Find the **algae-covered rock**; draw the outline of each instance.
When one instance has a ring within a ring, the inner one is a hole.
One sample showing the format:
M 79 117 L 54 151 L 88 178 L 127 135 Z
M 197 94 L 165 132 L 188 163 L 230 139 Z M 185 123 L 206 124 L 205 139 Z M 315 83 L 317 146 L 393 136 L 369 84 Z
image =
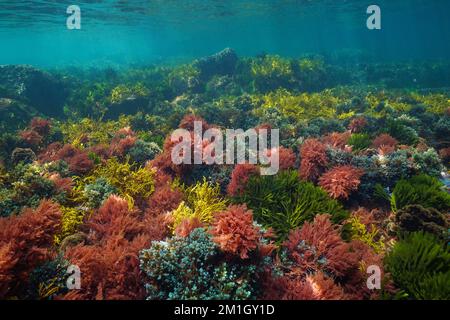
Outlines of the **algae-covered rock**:
M 16 165 L 20 162 L 22 162 L 25 164 L 29 164 L 36 160 L 36 155 L 32 149 L 28 148 L 15 148 L 12 153 L 11 158 L 12 163 Z
M 16 100 L 8 98 L 4 98 L 0 96 L 0 128 L 2 131 L 13 130 L 21 126 L 28 124 L 32 117 L 36 116 L 38 113 L 36 109 Z
M 122 101 L 115 103 L 110 104 L 105 112 L 104 119 L 118 119 L 120 115 L 133 115 L 140 111 L 145 111 L 149 104 L 149 99 L 145 97 L 140 97 L 130 96 Z
M 108 106 L 104 116 L 106 120 L 107 119 L 117 119 L 121 115 L 130 115 L 135 114 L 139 111 L 143 111 L 149 106 L 150 90 L 141 83 L 138 83 L 134 85 L 119 85 L 112 89 L 109 100 L 112 103 Z
M 227 96 L 237 96 L 242 93 L 242 90 L 232 77 L 228 75 L 223 76 L 215 76 L 211 78 L 206 85 L 206 92 L 209 96 L 214 97 Z
M 230 75 L 234 73 L 236 65 L 238 61 L 238 57 L 234 50 L 227 48 L 220 52 L 210 56 L 199 59 L 194 62 L 194 66 L 200 70 L 202 80 L 203 79 L 208 79 L 215 75 Z
M 67 94 L 63 83 L 58 79 L 48 73 L 26 65 L 4 65 L 0 67 L 0 97 L 13 99 L 29 105 L 46 115 L 51 116 L 59 116 L 63 114 L 63 108 L 65 99 Z
M 423 231 L 431 233 L 441 238 L 445 238 L 449 227 L 446 215 L 433 208 L 425 208 L 420 205 L 409 205 L 398 211 L 395 218 L 399 232 L 410 232 Z

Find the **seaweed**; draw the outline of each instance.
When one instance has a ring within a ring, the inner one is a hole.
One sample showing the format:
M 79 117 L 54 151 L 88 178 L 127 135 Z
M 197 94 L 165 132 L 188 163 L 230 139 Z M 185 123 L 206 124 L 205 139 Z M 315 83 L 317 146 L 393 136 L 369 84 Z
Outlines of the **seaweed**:
M 450 296 L 449 286 L 450 282 L 450 253 L 447 245 L 440 242 L 433 236 L 429 234 L 421 232 L 414 232 L 398 242 L 387 256 L 385 261 L 388 270 L 391 274 L 396 285 L 405 291 L 411 299 L 438 300 L 448 300 Z
M 300 226 L 306 221 L 312 220 L 314 216 L 325 212 L 330 214 L 334 223 L 342 222 L 348 215 L 348 213 L 339 202 L 330 198 L 325 191 L 315 186 L 311 183 L 300 180 L 298 174 L 294 171 L 289 170 L 282 172 L 275 176 L 263 176 L 250 178 L 242 195 L 237 197 L 235 201 L 239 203 L 245 203 L 253 211 L 255 219 L 265 227 L 272 227 L 278 236 L 279 240 L 284 240 L 291 230 Z
M 369 135 L 364 133 L 356 133 L 351 135 L 348 141 L 348 143 L 352 148 L 353 152 L 358 152 L 367 149 L 371 144 L 371 139 Z
M 50 75 L 30 67 L 1 66 L 0 79 L 0 239 L 0 297 L 7 299 L 382 299 L 449 299 L 449 241 L 450 184 L 448 168 L 450 159 L 450 124 L 449 91 L 440 85 L 448 83 L 449 63 L 361 63 L 360 59 L 344 60 L 318 56 L 286 57 L 264 54 L 253 57 L 240 57 L 231 48 L 186 64 L 93 68 L 69 67 L 51 71 L 62 92 L 51 92 L 48 109 L 39 93 L 40 82 L 23 85 L 17 79 L 35 74 L 49 79 Z M 173 129 L 182 128 L 193 134 L 195 120 L 202 122 L 203 132 L 209 128 L 280 129 L 280 143 L 263 152 L 279 158 L 279 173 L 272 176 L 260 176 L 261 163 L 175 165 L 171 158 Z M 82 269 L 82 289 L 70 291 L 65 284 L 67 266 L 74 264 Z M 367 285 L 369 267 L 375 266 L 381 271 L 381 288 L 371 289 Z
M 220 259 L 220 254 L 210 235 L 202 227 L 192 231 L 188 237 L 174 237 L 164 242 L 152 242 L 152 246 L 148 249 L 141 251 L 140 258 L 140 268 L 147 276 L 149 280 L 146 284 L 147 299 L 155 300 L 194 300 L 198 299 L 205 300 L 215 300 L 219 299 L 238 300 L 255 298 L 257 294 L 257 275 L 261 268 L 254 264 L 237 264 Z M 191 269 L 190 273 L 183 272 Z
M 442 189 L 443 185 L 440 181 L 435 178 L 425 175 L 418 175 L 406 180 L 400 180 L 395 186 L 392 193 L 391 202 L 392 210 L 395 212 L 403 208 L 408 205 L 420 205 L 426 208 L 434 208 L 443 212 L 448 212 L 450 209 L 450 195 Z
M 97 178 L 103 177 L 109 184 L 119 190 L 119 194 L 126 198 L 130 207 L 134 206 L 136 200 L 148 198 L 154 191 L 154 182 L 155 170 L 144 167 L 138 167 L 132 163 L 131 164 L 128 158 L 125 162 L 120 162 L 117 158 L 113 157 L 104 164 L 97 167 L 89 178 L 89 180 L 93 181 Z
M 220 193 L 220 189 L 218 185 L 211 185 L 204 178 L 203 182 L 199 182 L 193 186 L 187 187 L 184 191 L 185 197 L 185 201 L 181 202 L 177 209 L 172 211 L 171 216 L 173 220 L 173 224 L 172 228 L 176 229 L 184 219 L 191 219 L 196 218 L 201 222 L 207 224 L 211 223 L 215 214 L 225 209 L 226 205 L 226 200 L 221 197 Z

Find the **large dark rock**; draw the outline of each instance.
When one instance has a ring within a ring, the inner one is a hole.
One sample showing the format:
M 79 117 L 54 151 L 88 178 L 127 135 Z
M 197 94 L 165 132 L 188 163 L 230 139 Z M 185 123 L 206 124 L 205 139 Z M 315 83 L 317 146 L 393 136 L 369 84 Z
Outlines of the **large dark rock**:
M 220 52 L 208 57 L 206 57 L 199 59 L 194 62 L 194 66 L 200 70 L 202 80 L 206 80 L 210 78 L 215 75 L 232 75 L 235 71 L 236 65 L 238 61 L 238 57 L 234 50 L 227 48 Z
M 32 117 L 37 116 L 38 114 L 37 110 L 23 103 L 13 99 L 0 97 L 0 130 L 5 131 L 14 130 L 29 123 Z
M 395 220 L 400 232 L 411 232 L 424 231 L 433 234 L 437 236 L 446 238 L 448 234 L 448 228 L 449 226 L 448 217 L 444 214 L 433 208 L 425 208 L 419 205 L 408 205 L 396 213 Z
M 63 108 L 67 93 L 66 89 L 62 82 L 50 74 L 32 67 L 24 65 L 6 65 L 0 67 L 0 98 L 8 98 L 17 100 L 34 108 L 45 115 L 57 117 L 63 114 Z
M 108 120 L 113 119 L 118 119 L 120 115 L 133 115 L 140 111 L 145 111 L 149 104 L 149 99 L 146 97 L 130 97 L 120 102 L 109 105 L 107 110 L 104 115 L 104 119 Z

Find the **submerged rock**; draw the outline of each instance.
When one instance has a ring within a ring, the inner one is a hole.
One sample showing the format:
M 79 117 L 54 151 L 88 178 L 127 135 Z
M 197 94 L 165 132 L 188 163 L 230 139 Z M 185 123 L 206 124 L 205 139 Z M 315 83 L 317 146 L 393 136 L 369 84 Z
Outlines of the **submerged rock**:
M 215 76 L 211 78 L 206 85 L 206 90 L 207 94 L 213 97 L 217 97 L 229 95 L 234 95 L 236 96 L 242 93 L 242 90 L 238 84 L 234 81 L 233 77 L 228 75 L 223 76 Z
M 24 65 L 5 65 L 0 67 L 0 97 L 13 99 L 29 105 L 33 107 L 40 112 L 49 116 L 59 116 L 63 114 L 63 108 L 65 100 L 67 94 L 64 86 L 62 82 L 50 74 L 32 67 Z
M 410 232 L 425 231 L 433 234 L 439 237 L 446 237 L 448 226 L 446 215 L 433 208 L 425 208 L 419 205 L 408 205 L 396 213 L 396 221 L 400 232 Z
M 0 120 L 1 118 L 0 128 L 4 130 L 12 130 L 16 129 L 21 126 L 26 125 L 32 118 L 38 114 L 37 110 L 25 104 L 13 99 L 0 97 Z
M 227 48 L 220 52 L 210 56 L 199 59 L 194 62 L 194 66 L 200 70 L 201 76 L 203 80 L 208 79 L 215 75 L 230 75 L 234 73 L 236 65 L 238 61 L 238 57 L 234 50 Z
M 145 111 L 149 104 L 149 99 L 146 97 L 130 97 L 119 102 L 109 105 L 107 110 L 104 116 L 104 119 L 118 119 L 120 115 L 133 115 L 140 111 Z
M 15 165 L 21 162 L 26 163 L 24 164 L 29 164 L 36 160 L 36 155 L 32 149 L 28 148 L 15 148 L 12 153 L 11 158 L 12 163 Z
M 188 92 L 193 92 L 198 93 L 201 89 L 201 83 L 198 77 L 191 75 L 185 75 L 178 77 L 174 77 L 169 80 L 169 83 L 174 95 L 178 96 Z

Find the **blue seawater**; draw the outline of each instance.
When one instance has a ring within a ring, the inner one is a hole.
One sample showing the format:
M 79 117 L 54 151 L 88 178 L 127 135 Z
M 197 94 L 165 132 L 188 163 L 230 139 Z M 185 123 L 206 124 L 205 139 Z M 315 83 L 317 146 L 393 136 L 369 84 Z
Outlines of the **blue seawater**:
M 0 2 L 0 64 L 29 64 L 48 67 L 74 65 L 124 64 L 174 60 L 186 60 L 214 53 L 231 46 L 239 55 L 250 56 L 266 53 L 297 57 L 303 54 L 317 54 L 339 58 L 351 53 L 363 61 L 402 61 L 414 59 L 445 59 L 450 57 L 450 2 L 446 0 L 380 0 L 376 1 L 356 0 L 138 0 L 131 1 L 115 0 L 98 0 L 94 1 L 78 0 L 63 1 L 53 0 L 36 0 L 32 1 L 10 0 Z M 381 30 L 369 30 L 365 24 L 368 18 L 367 9 L 373 3 L 381 8 Z M 70 5 L 77 5 L 81 11 L 81 30 L 69 30 L 65 22 L 69 16 L 66 11 Z

